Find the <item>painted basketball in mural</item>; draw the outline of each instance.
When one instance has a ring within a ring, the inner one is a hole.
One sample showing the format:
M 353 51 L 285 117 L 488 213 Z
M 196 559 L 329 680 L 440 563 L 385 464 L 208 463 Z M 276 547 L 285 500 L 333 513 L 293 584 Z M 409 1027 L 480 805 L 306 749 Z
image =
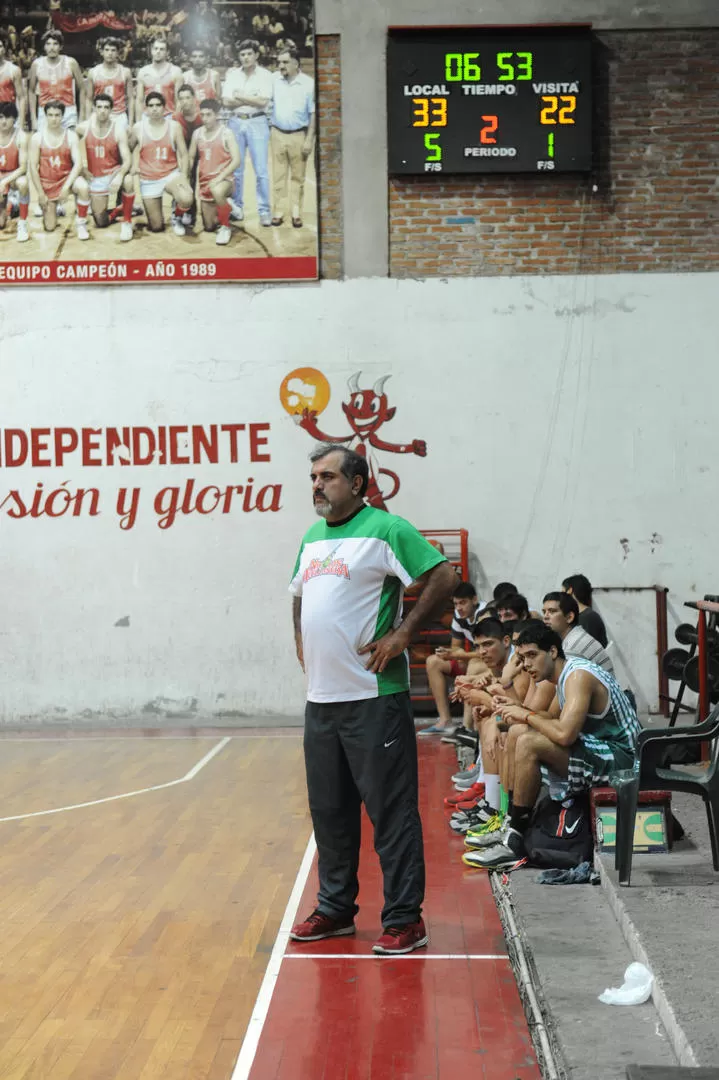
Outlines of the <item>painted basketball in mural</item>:
M 349 396 L 340 406 L 351 430 L 343 436 L 331 436 L 321 429 L 316 420 L 329 401 L 330 391 L 328 381 L 322 373 L 310 368 L 300 368 L 286 376 L 280 388 L 280 398 L 284 407 L 310 436 L 319 441 L 344 444 L 367 459 L 369 467 L 369 481 L 366 497 L 369 504 L 386 510 L 386 502 L 395 496 L 400 488 L 400 480 L 395 472 L 379 466 L 372 451 L 377 450 L 398 454 L 412 454 L 422 457 L 426 456 L 427 449 L 425 440 L 415 439 L 407 443 L 391 443 L 378 436 L 379 429 L 394 418 L 397 410 L 395 406 L 390 407 L 384 387 L 390 376 L 385 375 L 376 380 L 373 386 L 360 387 L 361 372 L 357 372 L 348 379 Z M 313 404 L 308 400 L 314 395 Z
M 284 408 L 292 417 L 297 417 L 299 423 L 305 410 L 310 410 L 319 415 L 324 411 L 330 399 L 330 386 L 326 377 L 319 370 L 309 367 L 302 367 L 294 370 L 287 375 L 280 386 L 279 397 Z

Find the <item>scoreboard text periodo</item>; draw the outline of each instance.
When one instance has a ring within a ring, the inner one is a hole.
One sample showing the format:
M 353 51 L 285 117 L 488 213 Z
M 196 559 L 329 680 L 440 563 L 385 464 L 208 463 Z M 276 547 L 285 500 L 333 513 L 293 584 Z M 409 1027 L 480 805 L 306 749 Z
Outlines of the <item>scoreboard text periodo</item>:
M 387 41 L 389 174 L 588 171 L 592 164 L 591 42 L 589 29 L 551 30 L 524 28 L 498 29 L 456 28 L 432 30 L 391 30 Z

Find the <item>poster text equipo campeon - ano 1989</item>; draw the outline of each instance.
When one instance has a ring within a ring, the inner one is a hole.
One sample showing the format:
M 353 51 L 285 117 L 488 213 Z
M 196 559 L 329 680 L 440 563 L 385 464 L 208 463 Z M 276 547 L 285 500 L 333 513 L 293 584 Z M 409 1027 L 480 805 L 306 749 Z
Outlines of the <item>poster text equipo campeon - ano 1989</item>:
M 211 0 L 116 0 L 44 0 L 30 8 L 8 2 L 0 15 L 0 284 L 99 283 L 297 280 L 315 279 L 318 264 L 313 0 L 211 4 Z

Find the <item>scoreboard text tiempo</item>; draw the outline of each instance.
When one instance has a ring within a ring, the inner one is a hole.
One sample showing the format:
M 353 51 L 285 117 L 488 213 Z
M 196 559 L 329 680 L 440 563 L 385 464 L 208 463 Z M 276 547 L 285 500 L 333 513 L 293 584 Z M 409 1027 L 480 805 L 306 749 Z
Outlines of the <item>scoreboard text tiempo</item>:
M 591 40 L 589 29 L 477 28 L 390 30 L 387 55 L 388 101 L 388 153 L 390 174 L 589 171 L 592 161 Z

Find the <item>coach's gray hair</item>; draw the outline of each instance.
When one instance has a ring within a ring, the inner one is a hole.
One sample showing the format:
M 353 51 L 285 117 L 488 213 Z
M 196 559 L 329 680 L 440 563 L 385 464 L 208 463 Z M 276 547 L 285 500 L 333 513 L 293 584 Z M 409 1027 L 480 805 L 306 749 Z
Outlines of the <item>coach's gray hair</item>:
M 368 488 L 369 468 L 365 457 L 347 448 L 341 444 L 329 443 L 320 446 L 310 454 L 310 461 L 314 463 L 332 453 L 337 452 L 342 454 L 342 463 L 340 467 L 341 471 L 350 482 L 357 476 L 361 476 L 362 484 L 359 495 L 364 496 Z

